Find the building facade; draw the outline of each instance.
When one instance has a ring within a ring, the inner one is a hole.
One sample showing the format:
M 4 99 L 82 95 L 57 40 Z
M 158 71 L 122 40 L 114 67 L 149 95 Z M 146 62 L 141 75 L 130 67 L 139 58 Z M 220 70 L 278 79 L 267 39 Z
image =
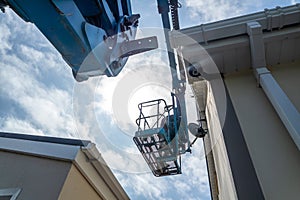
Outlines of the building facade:
M 261 12 L 189 28 L 171 33 L 172 46 L 178 49 L 180 55 L 184 58 L 185 68 L 190 70 L 190 82 L 193 88 L 200 112 L 207 120 L 209 132 L 204 138 L 212 196 L 213 199 L 299 199 L 300 191 L 300 100 L 300 4 L 283 8 L 279 7 Z
M 16 199 L 20 200 L 35 199 L 52 200 L 57 199 L 64 200 L 69 199 L 76 200 L 98 200 L 103 199 L 110 200 L 129 199 L 129 198 L 111 171 L 105 163 L 94 144 L 88 141 L 39 136 L 26 135 L 9 133 L 0 133 L 0 200 Z

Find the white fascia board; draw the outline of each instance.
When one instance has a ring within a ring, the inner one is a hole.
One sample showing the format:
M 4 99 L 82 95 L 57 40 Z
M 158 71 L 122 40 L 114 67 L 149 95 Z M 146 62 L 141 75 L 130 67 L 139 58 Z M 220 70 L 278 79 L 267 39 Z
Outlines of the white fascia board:
M 238 36 L 210 42 L 206 45 L 201 46 L 211 55 L 214 60 L 216 55 L 223 57 L 226 56 L 226 52 L 234 50 L 240 52 L 243 50 L 247 49 L 250 51 L 244 54 L 243 60 L 251 60 L 250 47 L 249 36 L 245 35 L 241 35 L 243 36 Z M 265 46 L 270 43 L 275 44 L 280 44 L 284 41 L 288 39 L 290 40 L 299 38 L 300 34 L 300 26 L 293 26 L 270 32 L 263 32 L 263 41 Z M 198 43 L 193 45 L 187 46 L 182 47 L 180 50 L 184 58 L 189 61 L 195 60 L 199 59 L 199 47 Z M 217 65 L 221 73 L 228 73 L 235 72 L 236 69 L 229 69 L 225 67 L 227 65 L 225 60 L 222 61 L 225 62 L 221 65 Z M 275 63 L 271 60 L 273 57 L 266 56 L 266 64 L 271 65 Z M 248 69 L 250 65 L 238 65 L 237 69 L 240 70 L 244 69 Z M 227 61 L 235 60 L 237 63 L 237 57 L 227 57 Z M 272 52 L 277 50 L 268 48 L 268 53 L 272 55 Z M 299 60 L 299 56 L 291 59 L 291 60 Z M 282 63 L 279 57 L 278 62 Z
M 78 152 L 80 148 L 79 146 L 71 145 L 59 144 L 55 143 L 41 142 L 29 140 L 16 139 L 12 138 L 4 138 L 0 137 L 0 151 L 5 151 L 18 153 L 31 155 L 40 157 L 44 157 L 61 160 L 72 161 L 75 159 Z
M 247 47 L 250 48 L 249 43 L 249 37 L 245 35 L 244 36 L 240 36 L 229 38 L 224 39 L 216 41 L 213 41 L 206 45 L 202 45 L 204 49 L 208 51 L 208 52 L 225 51 L 231 48 Z M 290 28 L 282 29 L 277 31 L 269 32 L 263 34 L 264 43 L 266 43 L 278 40 L 279 41 L 288 38 L 295 38 L 299 37 L 300 27 L 288 27 Z M 185 58 L 192 54 L 191 52 L 194 52 L 193 46 L 186 46 L 181 49 Z
M 194 39 L 197 43 L 206 43 L 210 41 L 222 39 L 235 36 L 247 34 L 247 23 L 255 21 L 261 24 L 263 30 L 271 31 L 273 29 L 279 29 L 285 26 L 296 24 L 300 23 L 300 3 L 295 5 L 282 8 L 278 7 L 274 9 L 265 9 L 265 11 L 256 13 L 233 18 L 210 23 L 179 30 L 180 31 L 171 31 L 170 34 L 171 42 L 173 47 L 178 48 L 176 47 L 191 45 L 188 43 L 193 41 L 184 38 L 187 36 Z

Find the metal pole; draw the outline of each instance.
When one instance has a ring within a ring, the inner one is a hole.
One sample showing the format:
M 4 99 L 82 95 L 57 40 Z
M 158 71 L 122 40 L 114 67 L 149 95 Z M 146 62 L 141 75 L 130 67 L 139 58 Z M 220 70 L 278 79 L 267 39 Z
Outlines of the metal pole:
M 180 104 L 181 114 L 181 123 L 184 127 L 180 126 L 179 128 L 184 130 L 184 132 L 188 141 L 188 147 L 187 151 L 191 152 L 190 151 L 190 144 L 189 137 L 187 129 L 187 116 L 186 112 L 185 95 L 185 89 L 186 89 L 184 84 L 180 85 L 180 81 L 178 78 L 177 74 L 176 61 L 174 52 L 173 48 L 171 48 L 169 36 L 169 32 L 171 28 L 169 17 L 169 13 L 170 11 L 169 7 L 170 5 L 168 0 L 157 0 L 159 14 L 161 14 L 162 23 L 163 23 L 164 32 L 167 48 L 169 61 L 169 65 L 171 69 L 172 81 L 172 86 L 175 94 L 178 99 Z M 176 25 L 179 27 L 179 24 Z
M 164 32 L 167 48 L 168 53 L 169 63 L 171 69 L 172 77 L 172 83 L 173 89 L 177 89 L 179 86 L 179 81 L 177 76 L 176 63 L 174 52 L 174 51 L 171 47 L 169 37 L 169 32 L 171 29 L 171 27 L 169 19 L 169 10 L 170 12 L 168 0 L 157 0 L 158 6 L 158 10 L 159 14 L 161 14 L 162 23 L 163 23 Z

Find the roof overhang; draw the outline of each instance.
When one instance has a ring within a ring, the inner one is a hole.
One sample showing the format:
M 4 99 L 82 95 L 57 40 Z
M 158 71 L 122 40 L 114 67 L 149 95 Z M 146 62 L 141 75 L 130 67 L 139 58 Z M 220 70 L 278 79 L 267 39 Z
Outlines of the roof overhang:
M 265 48 L 266 65 L 273 65 L 294 62 L 300 59 L 300 51 L 298 50 L 300 45 L 300 4 L 296 5 L 282 8 L 278 7 L 270 10 L 266 9 L 265 11 L 243 16 L 202 25 L 180 30 L 179 32 L 175 31 L 170 32 L 170 39 L 173 47 L 178 49 L 184 58 L 190 62 L 188 63 L 198 62 L 202 62 L 203 58 L 199 57 L 199 45 L 201 45 L 208 53 L 215 63 L 222 74 L 226 74 L 242 70 L 251 68 L 251 57 L 250 42 L 247 30 L 247 24 L 250 22 L 257 22 L 261 25 L 263 33 L 263 40 Z

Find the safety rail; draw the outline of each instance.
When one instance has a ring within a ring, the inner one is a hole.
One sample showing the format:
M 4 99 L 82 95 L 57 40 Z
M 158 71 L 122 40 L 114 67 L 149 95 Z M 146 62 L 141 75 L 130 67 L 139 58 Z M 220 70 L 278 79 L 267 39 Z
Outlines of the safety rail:
M 138 131 L 144 131 L 148 129 L 161 128 L 162 128 L 163 125 L 166 119 L 166 115 L 169 116 L 171 110 L 164 99 L 156 99 L 158 100 L 153 100 L 145 102 L 138 104 L 138 108 L 140 112 L 139 117 L 140 118 L 136 119 L 136 123 L 138 127 Z M 154 110 L 155 108 L 154 114 L 150 113 L 153 110 L 149 110 L 145 111 L 145 108 L 149 108 L 151 107 L 155 107 Z M 146 112 L 148 111 L 147 115 L 145 117 L 145 112 Z
M 140 112 L 139 116 L 136 122 L 138 129 L 133 139 L 138 148 L 151 170 L 155 176 L 163 176 L 170 175 L 181 174 L 181 159 L 180 154 L 182 154 L 179 145 L 179 138 L 178 134 L 180 123 L 181 116 L 177 116 L 180 114 L 178 102 L 175 95 L 171 92 L 172 100 L 172 104 L 168 106 L 164 99 L 158 99 L 145 102 L 138 104 L 138 108 Z

